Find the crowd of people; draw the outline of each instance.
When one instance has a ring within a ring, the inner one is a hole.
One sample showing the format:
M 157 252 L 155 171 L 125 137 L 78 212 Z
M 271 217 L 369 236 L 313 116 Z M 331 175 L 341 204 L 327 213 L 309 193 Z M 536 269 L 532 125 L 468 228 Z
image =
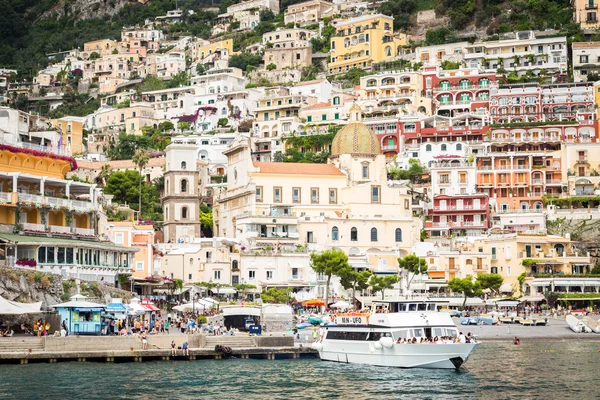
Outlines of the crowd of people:
M 442 344 L 465 343 L 476 343 L 476 340 L 473 335 L 469 332 L 466 336 L 461 332 L 458 337 L 446 336 L 425 337 L 417 338 L 416 337 L 410 338 L 400 338 L 395 342 L 398 344 Z

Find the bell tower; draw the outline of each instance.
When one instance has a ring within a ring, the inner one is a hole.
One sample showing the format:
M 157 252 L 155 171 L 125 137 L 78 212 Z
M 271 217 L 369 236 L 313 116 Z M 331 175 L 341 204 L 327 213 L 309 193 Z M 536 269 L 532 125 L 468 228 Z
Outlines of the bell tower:
M 164 220 L 164 242 L 189 242 L 201 236 L 200 208 L 201 198 L 201 175 L 196 160 L 197 146 L 193 144 L 173 143 L 166 148 L 166 169 L 164 175 L 164 190 L 162 201 Z

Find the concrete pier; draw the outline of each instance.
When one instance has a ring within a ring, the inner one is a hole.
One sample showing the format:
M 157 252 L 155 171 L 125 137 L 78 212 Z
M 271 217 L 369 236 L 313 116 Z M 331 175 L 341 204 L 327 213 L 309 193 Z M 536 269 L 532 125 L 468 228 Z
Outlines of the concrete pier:
M 52 337 L 38 338 L 30 337 L 0 338 L 0 364 L 27 364 L 32 362 L 43 363 L 53 363 L 69 361 L 82 362 L 101 362 L 112 363 L 178 360 L 227 359 L 222 353 L 215 351 L 215 343 L 232 348 L 232 357 L 244 359 L 252 358 L 273 360 L 287 358 L 317 357 L 317 352 L 309 347 L 296 347 L 292 337 L 275 336 L 271 337 L 227 336 L 179 335 L 149 337 L 148 350 L 142 350 L 139 338 L 129 337 L 74 337 L 58 338 Z M 172 357 L 170 344 L 173 339 L 179 348 L 185 340 L 190 344 L 189 355 L 183 355 L 182 349 L 177 349 L 176 355 Z

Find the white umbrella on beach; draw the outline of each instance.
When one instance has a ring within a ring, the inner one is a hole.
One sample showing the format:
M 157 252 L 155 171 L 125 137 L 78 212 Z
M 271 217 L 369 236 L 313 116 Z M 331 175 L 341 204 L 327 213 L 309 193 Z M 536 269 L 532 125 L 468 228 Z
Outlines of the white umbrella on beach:
M 348 302 L 342 301 L 340 300 L 330 306 L 332 308 L 347 309 L 351 306 L 350 305 Z

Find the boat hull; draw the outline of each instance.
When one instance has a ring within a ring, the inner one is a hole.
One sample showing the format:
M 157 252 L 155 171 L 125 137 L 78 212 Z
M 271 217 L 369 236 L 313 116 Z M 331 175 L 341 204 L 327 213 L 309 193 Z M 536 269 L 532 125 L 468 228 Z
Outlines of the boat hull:
M 479 343 L 428 344 L 395 344 L 390 348 L 374 345 L 378 342 L 355 343 L 351 346 L 346 343 L 339 343 L 325 340 L 318 352 L 321 360 L 345 363 L 363 364 L 377 366 L 405 368 L 457 369 L 466 361 Z

